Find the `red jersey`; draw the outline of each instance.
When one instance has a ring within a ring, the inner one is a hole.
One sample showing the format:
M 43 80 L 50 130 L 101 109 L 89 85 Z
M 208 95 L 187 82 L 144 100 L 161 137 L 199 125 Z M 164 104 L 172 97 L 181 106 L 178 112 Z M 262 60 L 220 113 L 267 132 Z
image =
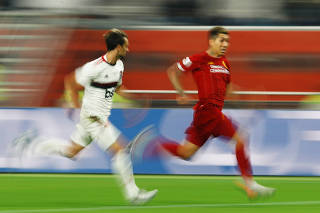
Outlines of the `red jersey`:
M 183 72 L 192 72 L 195 81 L 198 89 L 198 96 L 200 102 L 208 102 L 212 103 L 216 105 L 221 109 L 223 108 L 224 102 L 227 86 L 231 81 L 230 70 L 230 66 L 227 60 L 224 56 L 217 58 L 211 56 L 206 52 L 201 52 L 203 53 L 193 55 L 189 57 L 183 59 L 177 63 L 177 67 Z

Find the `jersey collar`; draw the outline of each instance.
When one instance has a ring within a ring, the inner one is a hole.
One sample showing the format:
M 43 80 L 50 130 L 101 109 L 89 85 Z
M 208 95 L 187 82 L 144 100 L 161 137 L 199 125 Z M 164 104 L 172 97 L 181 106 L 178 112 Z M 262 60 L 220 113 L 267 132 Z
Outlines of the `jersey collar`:
M 115 66 L 116 64 L 117 63 L 113 64 L 109 63 L 107 60 L 106 54 L 102 56 L 102 60 L 106 63 L 112 66 Z

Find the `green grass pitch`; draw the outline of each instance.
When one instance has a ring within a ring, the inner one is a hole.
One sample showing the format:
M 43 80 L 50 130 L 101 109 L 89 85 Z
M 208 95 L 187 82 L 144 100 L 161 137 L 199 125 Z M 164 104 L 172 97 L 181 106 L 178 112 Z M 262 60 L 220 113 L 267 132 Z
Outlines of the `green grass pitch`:
M 244 193 L 235 187 L 234 181 L 240 177 L 226 176 L 192 176 L 158 175 L 136 175 L 136 181 L 139 186 L 146 189 L 159 189 L 159 193 L 153 201 L 143 206 L 130 206 L 124 201 L 116 180 L 113 175 L 94 174 L 90 175 L 64 174 L 0 174 L 0 213 L 48 213 L 52 212 L 67 213 L 103 213 L 107 212 L 124 213 L 144 213 L 148 212 L 157 213 L 167 213 L 171 212 L 178 213 L 207 213 L 211 212 L 222 213 L 230 212 L 235 213 L 272 213 L 276 212 L 287 213 L 305 212 L 310 213 L 320 213 L 320 177 L 256 177 L 260 184 L 277 188 L 276 194 L 272 197 L 249 200 Z

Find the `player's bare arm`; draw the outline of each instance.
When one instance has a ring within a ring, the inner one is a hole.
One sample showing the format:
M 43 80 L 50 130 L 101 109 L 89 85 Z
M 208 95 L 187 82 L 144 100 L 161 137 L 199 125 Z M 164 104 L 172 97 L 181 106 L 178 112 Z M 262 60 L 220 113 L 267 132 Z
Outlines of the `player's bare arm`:
M 190 99 L 185 93 L 184 90 L 180 81 L 181 73 L 181 72 L 178 68 L 176 64 L 176 63 L 172 65 L 167 69 L 167 73 L 170 80 L 173 86 L 178 93 L 177 99 L 178 103 L 183 104 L 189 103 Z
M 230 97 L 229 96 L 233 95 L 233 93 L 234 87 L 232 83 L 230 83 L 227 85 L 226 92 L 226 97 Z
M 178 68 L 176 64 L 172 64 L 167 70 L 168 76 L 172 84 L 177 91 L 180 96 L 183 96 L 185 94 L 181 84 L 180 81 L 181 72 Z
M 145 99 L 141 100 L 141 97 L 138 96 L 134 94 L 131 94 L 124 91 L 128 89 L 125 86 L 121 85 L 117 87 L 115 91 L 118 95 L 126 99 L 128 99 L 132 101 L 135 105 L 142 107 L 150 107 L 150 103 L 151 104 L 149 99 Z
M 239 97 L 239 95 L 234 93 L 236 90 L 239 90 L 239 86 L 233 83 L 229 83 L 227 86 L 226 93 L 226 97 L 230 97 L 234 99 L 238 99 Z
M 83 88 L 80 84 L 79 85 L 76 81 L 75 76 L 75 72 L 72 72 L 65 77 L 64 82 L 66 92 L 69 97 L 71 102 L 71 106 L 74 108 L 78 108 L 80 107 L 79 98 L 78 92 L 84 89 Z

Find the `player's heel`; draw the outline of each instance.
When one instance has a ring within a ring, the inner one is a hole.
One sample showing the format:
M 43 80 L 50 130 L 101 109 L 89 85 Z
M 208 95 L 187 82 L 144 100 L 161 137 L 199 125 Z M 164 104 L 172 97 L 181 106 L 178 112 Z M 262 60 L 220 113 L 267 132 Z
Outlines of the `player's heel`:
M 258 197 L 258 193 L 251 189 L 246 185 L 243 183 L 239 181 L 237 181 L 236 180 L 235 185 L 238 187 L 246 193 L 249 199 L 254 199 Z

